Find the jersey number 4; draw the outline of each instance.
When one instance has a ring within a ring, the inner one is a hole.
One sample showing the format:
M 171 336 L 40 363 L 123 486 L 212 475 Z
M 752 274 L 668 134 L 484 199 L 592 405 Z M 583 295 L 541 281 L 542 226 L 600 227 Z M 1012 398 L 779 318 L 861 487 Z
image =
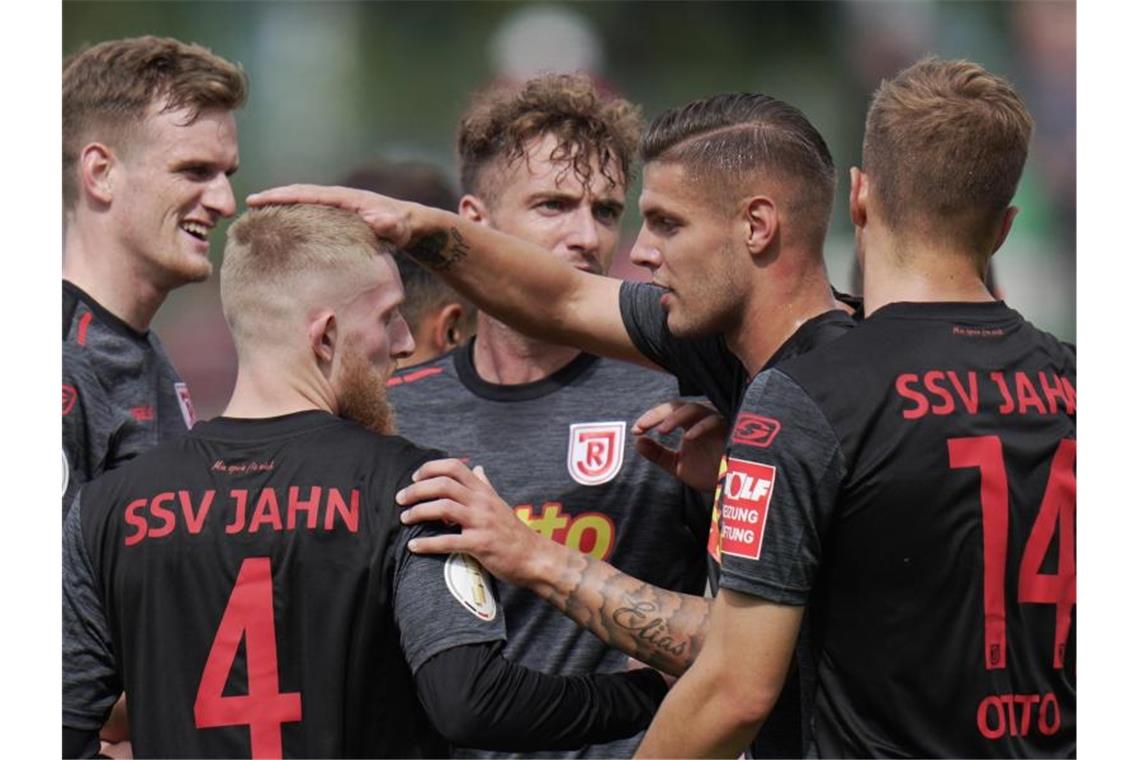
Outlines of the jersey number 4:
M 283 693 L 279 692 L 278 663 L 274 619 L 272 578 L 269 557 L 255 557 L 243 561 L 205 664 L 194 705 L 195 725 L 199 729 L 248 724 L 250 731 L 252 758 L 282 758 L 282 727 L 283 723 L 301 721 L 302 712 L 300 692 Z M 248 694 L 243 696 L 222 696 L 244 634 L 248 679 Z
M 1062 439 L 1054 455 L 1040 508 L 1029 535 L 1018 573 L 1018 602 L 1023 603 L 1052 604 L 1056 606 L 1056 625 L 1053 646 L 1053 668 L 1062 668 L 1076 594 L 1075 529 L 1075 472 L 1076 442 L 1072 439 Z M 1001 441 L 997 436 L 948 439 L 950 468 L 976 468 L 980 469 L 983 546 L 983 582 L 985 661 L 987 670 L 1006 667 L 1006 634 L 1005 573 L 1008 544 L 1009 492 Z M 1057 572 L 1050 574 L 1040 572 L 1045 556 L 1059 529 L 1060 535 Z

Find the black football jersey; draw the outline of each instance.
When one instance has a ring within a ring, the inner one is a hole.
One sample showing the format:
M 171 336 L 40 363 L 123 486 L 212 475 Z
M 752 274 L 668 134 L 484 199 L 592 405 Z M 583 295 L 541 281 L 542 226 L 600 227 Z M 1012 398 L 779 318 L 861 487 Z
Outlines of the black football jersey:
M 1074 352 L 1001 303 L 929 304 L 895 303 L 878 310 L 857 329 L 822 350 L 789 361 L 753 380 L 731 434 L 714 509 L 722 586 L 784 604 L 808 605 L 818 681 L 814 712 L 815 751 L 822 756 L 1022 757 L 1075 755 L 1075 461 L 1076 373 Z
M 405 551 L 406 540 L 424 528 L 403 528 L 393 496 L 420 464 L 434 455 L 400 438 L 375 436 L 360 426 L 317 410 L 261 420 L 219 419 L 199 424 L 183 438 L 163 445 L 86 486 L 65 526 L 64 613 L 64 725 L 85 729 L 99 725 L 120 689 L 126 689 L 133 747 L 139 756 L 262 757 L 442 756 L 448 751 L 417 699 L 412 674 L 433 655 L 456 646 L 504 639 L 502 617 L 482 569 L 465 556 L 421 557 Z

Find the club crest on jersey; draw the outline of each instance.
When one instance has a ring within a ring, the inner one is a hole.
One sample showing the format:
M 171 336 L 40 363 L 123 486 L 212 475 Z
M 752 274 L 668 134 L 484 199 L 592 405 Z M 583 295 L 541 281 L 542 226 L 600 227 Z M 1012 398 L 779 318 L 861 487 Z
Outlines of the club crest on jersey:
M 722 555 L 730 555 L 754 560 L 759 558 L 768 508 L 774 486 L 777 471 L 774 467 L 759 463 L 730 457 L 721 489 L 720 508 L 720 551 Z
M 773 441 L 781 427 L 780 422 L 775 419 L 745 412 L 738 415 L 731 440 L 736 443 L 764 448 L 768 447 Z
M 599 485 L 613 479 L 620 469 L 623 461 L 626 425 L 624 421 L 614 422 L 578 423 L 570 426 L 567 461 L 567 468 L 573 480 L 580 484 L 590 486 Z
M 179 402 L 184 421 L 188 429 L 192 428 L 197 420 L 188 387 L 185 382 L 178 382 L 174 384 L 175 392 Z
M 447 559 L 444 566 L 445 581 L 450 594 L 470 612 L 481 620 L 490 621 L 496 617 L 497 606 L 486 571 L 478 562 L 467 554 L 453 553 Z

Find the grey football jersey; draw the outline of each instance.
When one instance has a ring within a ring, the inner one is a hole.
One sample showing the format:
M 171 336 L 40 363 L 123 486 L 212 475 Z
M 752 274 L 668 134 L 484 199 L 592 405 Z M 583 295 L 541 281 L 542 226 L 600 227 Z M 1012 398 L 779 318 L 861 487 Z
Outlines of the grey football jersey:
M 652 405 L 677 396 L 676 381 L 669 375 L 583 353 L 549 378 L 524 385 L 503 386 L 481 381 L 473 367 L 473 342 L 433 361 L 402 371 L 388 387 L 402 435 L 422 445 L 446 450 L 474 465 L 482 465 L 498 492 L 532 528 L 543 535 L 604 560 L 627 573 L 658 586 L 692 594 L 702 594 L 706 574 L 704 546 L 710 516 L 702 498 L 635 453 L 631 429 L 633 421 Z M 627 656 L 610 648 L 527 590 L 499 584 L 507 628 L 506 658 L 553 675 L 621 671 L 627 667 Z M 571 756 L 619 757 L 632 755 L 641 735 L 620 742 L 584 748 Z M 567 753 L 543 753 L 553 758 Z
M 63 507 L 64 516 L 82 484 L 170 438 L 187 431 L 196 422 L 189 393 L 153 331 L 140 334 L 97 303 L 93 298 L 71 283 L 63 281 L 62 399 Z

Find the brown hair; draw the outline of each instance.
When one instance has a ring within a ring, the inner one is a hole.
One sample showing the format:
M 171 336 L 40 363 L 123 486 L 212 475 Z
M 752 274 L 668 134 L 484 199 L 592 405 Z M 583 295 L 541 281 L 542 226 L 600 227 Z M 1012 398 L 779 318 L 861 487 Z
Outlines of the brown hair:
M 863 148 L 863 163 L 886 224 L 893 229 L 917 224 L 924 232 L 967 237 L 973 243 L 982 243 L 1013 198 L 1027 155 L 1034 121 L 1010 83 L 970 61 L 926 58 L 882 83 L 874 95 L 867 118 Z
M 639 108 L 622 98 L 603 98 L 585 74 L 552 74 L 531 79 L 520 87 L 499 86 L 480 92 L 459 122 L 458 149 L 462 190 L 492 204 L 496 195 L 486 170 L 494 163 L 501 169 L 525 157 L 529 142 L 548 134 L 554 135 L 559 142 L 549 158 L 554 162 L 565 162 L 565 167 L 586 185 L 591 181 L 593 159 L 597 159 L 601 172 L 611 187 L 628 184 L 637 144 L 643 125 Z
M 836 185 L 834 163 L 826 142 L 802 112 L 781 100 L 759 93 L 732 93 L 717 95 L 666 111 L 653 121 L 642 140 L 641 156 L 644 163 L 658 162 L 681 164 L 701 183 L 702 189 L 723 212 L 730 213 L 758 178 L 774 178 L 791 188 L 792 223 L 804 231 L 813 246 L 821 247 L 825 238 Z
M 369 226 L 355 214 L 331 207 L 312 205 L 261 206 L 246 212 L 229 227 L 220 278 L 223 312 L 239 349 L 246 340 L 272 342 L 280 339 L 280 326 L 300 312 L 315 306 L 332 304 L 338 293 L 350 291 L 358 282 L 362 266 L 382 251 L 387 252 Z M 322 298 L 329 303 L 315 303 Z
M 151 104 L 163 98 L 162 112 L 190 108 L 190 123 L 205 109 L 236 110 L 246 101 L 248 85 L 246 75 L 240 67 L 195 44 L 187 44 L 174 39 L 146 36 L 105 42 L 82 50 L 64 60 L 62 111 L 63 133 L 63 191 L 65 208 L 71 207 L 79 196 L 74 174 L 82 146 L 93 140 L 121 143 L 129 139 L 131 131 L 144 117 Z

